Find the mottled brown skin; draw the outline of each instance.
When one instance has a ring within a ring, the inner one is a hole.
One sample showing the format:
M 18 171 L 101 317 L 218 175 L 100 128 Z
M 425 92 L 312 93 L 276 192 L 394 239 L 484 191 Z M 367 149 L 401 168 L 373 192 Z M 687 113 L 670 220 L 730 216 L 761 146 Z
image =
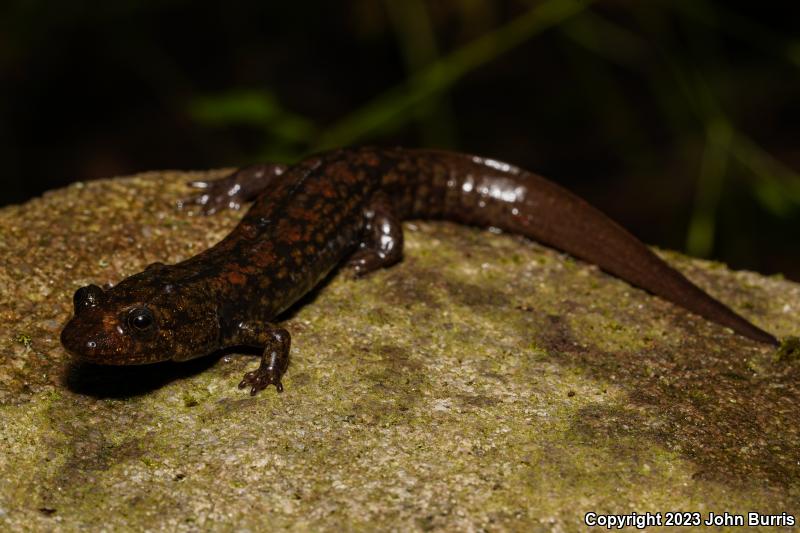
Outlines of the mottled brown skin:
M 353 148 L 316 155 L 289 167 L 268 164 L 245 168 L 220 181 L 192 183 L 205 191 L 191 201 L 208 214 L 222 208 L 234 208 L 255 197 L 255 202 L 237 227 L 217 245 L 176 265 L 155 264 L 106 291 L 92 285 L 79 289 L 74 296 L 75 315 L 61 333 L 62 344 L 79 359 L 97 363 L 121 365 L 192 359 L 231 346 L 256 346 L 264 349 L 258 370 L 246 374 L 239 387 L 250 387 L 251 395 L 273 383 L 281 391 L 281 377 L 288 364 L 290 334 L 272 323 L 278 315 L 315 287 L 329 272 L 347 258 L 357 276 L 392 265 L 402 258 L 401 220 L 417 218 L 444 219 L 521 234 L 598 265 L 603 270 L 758 342 L 778 345 L 777 340 L 701 290 L 659 258 L 632 235 L 584 201 L 546 179 L 501 162 L 463 154 L 426 150 Z

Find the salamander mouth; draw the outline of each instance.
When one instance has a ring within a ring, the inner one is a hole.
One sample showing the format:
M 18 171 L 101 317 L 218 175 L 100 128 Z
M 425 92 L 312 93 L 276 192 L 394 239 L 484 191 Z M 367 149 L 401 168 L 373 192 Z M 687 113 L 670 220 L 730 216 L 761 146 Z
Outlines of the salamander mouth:
M 60 338 L 62 345 L 72 358 L 76 362 L 115 366 L 149 364 L 165 360 L 157 354 L 147 353 L 140 353 L 123 337 L 111 334 L 99 327 L 92 321 L 86 321 L 83 316 L 72 318 L 62 330 Z
M 74 360 L 96 363 L 101 363 L 109 359 L 108 354 L 102 353 L 103 350 L 98 349 L 99 344 L 97 339 L 86 331 L 88 328 L 83 327 L 74 317 L 64 328 L 61 333 L 60 339 L 62 345 Z
M 101 364 L 114 364 L 114 351 L 109 349 L 107 340 L 98 335 L 95 328 L 76 317 L 70 320 L 61 332 L 60 338 L 62 345 L 71 356 L 77 361 Z

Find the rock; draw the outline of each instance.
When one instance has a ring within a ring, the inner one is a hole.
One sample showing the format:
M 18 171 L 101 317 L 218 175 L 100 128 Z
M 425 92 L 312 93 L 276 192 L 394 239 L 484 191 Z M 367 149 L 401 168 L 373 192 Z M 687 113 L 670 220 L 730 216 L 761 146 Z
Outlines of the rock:
M 175 201 L 189 193 L 183 182 L 223 173 L 204 173 L 158 172 L 76 185 L 0 211 L 0 440 L 0 526 L 3 530 L 146 529 L 184 530 L 238 528 L 446 530 L 573 530 L 582 526 L 585 513 L 696 511 L 704 513 L 793 512 L 800 502 L 800 401 L 797 357 L 775 357 L 775 350 L 740 337 L 571 258 L 521 238 L 443 223 L 406 223 L 406 258 L 400 265 L 356 281 L 337 275 L 282 322 L 293 335 L 292 358 L 283 395 L 269 389 L 253 397 L 235 387 L 244 372 L 257 366 L 251 356 L 207 357 L 189 363 L 117 368 L 71 366 L 57 336 L 71 313 L 71 293 L 85 283 L 114 283 L 155 261 L 176 262 L 212 245 L 236 224 L 241 212 L 199 218 L 174 208 Z M 670 253 L 664 256 L 703 287 L 764 328 L 783 336 L 800 332 L 800 285 Z

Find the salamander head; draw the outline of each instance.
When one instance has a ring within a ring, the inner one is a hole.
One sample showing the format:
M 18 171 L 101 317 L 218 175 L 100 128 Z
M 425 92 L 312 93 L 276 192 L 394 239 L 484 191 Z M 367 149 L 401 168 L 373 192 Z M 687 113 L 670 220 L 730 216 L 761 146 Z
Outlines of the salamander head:
M 180 289 L 176 284 L 161 281 L 150 272 L 146 271 L 125 280 L 115 287 L 106 291 L 95 285 L 88 285 L 77 290 L 73 298 L 74 314 L 61 333 L 61 344 L 77 359 L 93 363 L 115 365 L 143 364 L 169 360 L 184 360 L 208 354 L 218 348 L 219 326 L 212 299 L 200 294 L 190 295 L 190 291 Z

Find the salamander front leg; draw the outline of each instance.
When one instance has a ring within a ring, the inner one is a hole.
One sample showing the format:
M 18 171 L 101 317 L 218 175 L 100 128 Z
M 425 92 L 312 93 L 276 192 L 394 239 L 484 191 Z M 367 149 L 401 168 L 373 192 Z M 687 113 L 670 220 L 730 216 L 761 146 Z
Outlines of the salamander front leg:
M 365 229 L 365 236 L 358 250 L 352 255 L 347 264 L 352 268 L 355 276 L 360 277 L 381 268 L 386 268 L 402 260 L 403 239 L 402 226 L 385 197 L 379 196 L 372 202 L 371 207 L 364 212 L 367 222 Z
M 239 385 L 240 389 L 250 386 L 250 394 L 253 395 L 271 385 L 275 385 L 278 392 L 283 392 L 283 387 L 280 379 L 288 367 L 291 338 L 287 330 L 269 325 L 264 326 L 254 325 L 247 323 L 239 323 L 233 342 L 238 345 L 243 345 L 264 347 L 259 367 L 254 371 L 246 373 Z
M 239 209 L 242 204 L 252 200 L 262 192 L 267 189 L 272 180 L 283 173 L 287 167 L 281 164 L 266 163 L 245 167 L 234 172 L 225 177 L 214 180 L 201 180 L 189 182 L 189 186 L 203 190 L 199 194 L 179 201 L 177 205 L 181 208 L 188 206 L 198 206 L 202 214 L 209 215 L 223 209 Z

